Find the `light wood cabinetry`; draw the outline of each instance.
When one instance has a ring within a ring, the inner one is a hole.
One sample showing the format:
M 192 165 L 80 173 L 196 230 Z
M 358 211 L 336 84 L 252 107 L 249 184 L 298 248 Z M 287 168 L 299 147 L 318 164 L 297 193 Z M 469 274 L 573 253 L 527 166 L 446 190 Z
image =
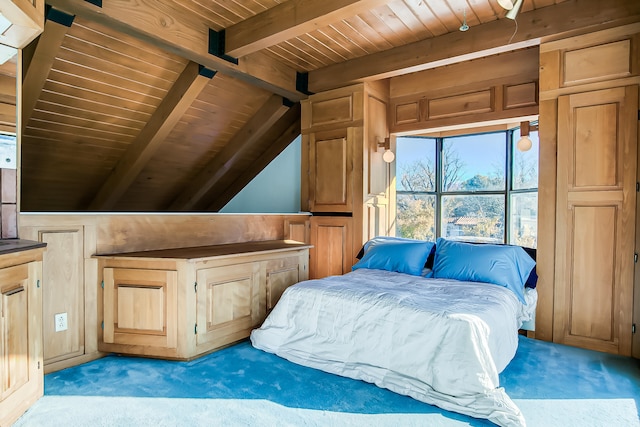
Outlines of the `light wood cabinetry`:
M 387 114 L 389 89 L 387 80 L 373 83 L 365 83 L 325 92 L 311 96 L 302 102 L 302 209 L 320 215 L 312 217 L 310 222 L 311 264 L 311 278 L 317 278 L 349 272 L 355 261 L 355 255 L 364 241 L 376 235 L 387 234 L 389 230 L 388 218 L 390 209 L 389 166 L 382 159 L 382 154 L 378 149 L 378 143 L 388 137 Z
M 101 323 L 105 326 L 99 332 L 99 350 L 104 351 L 176 359 L 189 359 L 248 337 L 251 330 L 259 326 L 287 287 L 308 278 L 309 245 L 292 241 L 265 241 L 255 242 L 105 255 L 97 255 L 103 291 L 99 300 Z
M 30 407 L 43 393 L 42 329 L 41 324 L 42 292 L 41 261 L 43 249 L 43 245 L 34 245 L 32 249 L 23 250 L 6 254 L 0 254 L 0 426 L 10 425 Z
M 314 246 L 310 251 L 310 276 L 316 278 L 334 275 L 339 275 L 349 271 L 354 263 L 354 253 L 353 234 L 352 230 L 354 221 L 353 217 L 327 216 L 315 216 L 311 218 L 311 240 Z
M 535 117 L 538 113 L 538 67 L 539 55 L 538 46 L 511 52 L 458 63 L 390 78 L 390 127 L 392 133 L 415 133 L 427 129 L 431 132 L 454 128 L 463 128 L 481 122 L 489 124 L 494 123 L 508 123 L 519 117 Z
M 549 160 L 557 149 L 557 165 L 540 162 L 540 173 L 551 184 L 549 177 L 555 176 L 555 191 L 539 191 L 540 210 L 556 205 L 555 218 L 544 216 L 555 221 L 555 236 L 550 235 L 551 225 L 547 223 L 539 237 L 538 251 L 555 253 L 555 257 L 546 256 L 539 266 L 541 300 L 548 303 L 539 305 L 536 335 L 560 343 L 625 355 L 632 355 L 633 298 L 637 224 L 638 220 L 636 184 L 638 180 L 638 85 L 640 81 L 637 48 L 640 32 L 640 25 L 636 24 L 541 45 L 541 98 L 544 104 L 540 114 L 541 158 Z

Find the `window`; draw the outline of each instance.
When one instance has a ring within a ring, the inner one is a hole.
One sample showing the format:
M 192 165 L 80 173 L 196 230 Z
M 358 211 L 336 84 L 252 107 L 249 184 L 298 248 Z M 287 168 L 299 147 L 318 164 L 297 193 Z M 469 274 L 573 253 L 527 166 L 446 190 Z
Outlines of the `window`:
M 401 137 L 397 138 L 396 167 L 397 221 L 395 235 L 434 241 L 438 236 L 458 240 L 516 244 L 536 248 L 537 224 L 538 132 L 529 132 L 533 147 L 524 153 L 515 148 L 516 142 L 520 137 L 519 129 L 506 131 L 441 138 L 415 137 Z

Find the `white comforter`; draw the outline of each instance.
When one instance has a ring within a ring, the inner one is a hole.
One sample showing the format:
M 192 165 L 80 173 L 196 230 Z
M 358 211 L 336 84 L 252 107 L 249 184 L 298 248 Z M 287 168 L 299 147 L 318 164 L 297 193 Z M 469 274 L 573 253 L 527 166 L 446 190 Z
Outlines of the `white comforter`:
M 254 347 L 270 352 L 293 362 L 343 376 L 363 380 L 442 408 L 480 418 L 486 418 L 501 426 L 525 426 L 522 413 L 499 385 L 498 373 L 504 369 L 516 353 L 517 332 L 523 312 L 522 305 L 511 291 L 496 285 L 440 279 L 431 279 L 379 270 L 360 269 L 348 274 L 303 282 L 288 288 L 261 327 L 251 332 L 251 341 Z

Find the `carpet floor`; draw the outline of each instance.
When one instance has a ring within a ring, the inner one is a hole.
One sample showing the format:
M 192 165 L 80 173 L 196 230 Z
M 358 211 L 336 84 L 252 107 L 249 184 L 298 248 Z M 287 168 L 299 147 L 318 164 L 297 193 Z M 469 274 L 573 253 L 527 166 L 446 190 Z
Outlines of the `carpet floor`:
M 170 361 L 112 355 L 82 365 L 45 375 L 45 395 L 15 423 L 13 427 L 134 426 L 328 426 L 424 426 L 443 427 L 466 426 L 494 426 L 490 422 L 446 411 L 361 381 L 344 378 L 294 364 L 271 354 L 253 348 L 248 340 L 188 362 Z M 638 360 L 534 340 L 521 336 L 516 356 L 500 377 L 501 385 L 522 411 L 529 427 L 640 427 L 640 364 Z

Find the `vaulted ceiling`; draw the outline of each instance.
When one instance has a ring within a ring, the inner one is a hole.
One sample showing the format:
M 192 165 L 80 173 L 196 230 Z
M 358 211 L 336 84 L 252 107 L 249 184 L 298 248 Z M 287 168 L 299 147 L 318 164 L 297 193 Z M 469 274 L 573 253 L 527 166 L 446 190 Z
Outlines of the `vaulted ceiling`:
M 505 10 L 494 0 L 151 0 L 48 0 L 44 33 L 23 51 L 21 211 L 218 211 L 300 133 L 300 101 L 313 93 L 368 80 L 376 80 L 539 44 L 542 39 L 602 24 L 627 20 L 640 13 L 635 0 L 525 0 L 516 22 L 504 18 Z M 471 27 L 467 32 L 458 31 L 464 21 Z

